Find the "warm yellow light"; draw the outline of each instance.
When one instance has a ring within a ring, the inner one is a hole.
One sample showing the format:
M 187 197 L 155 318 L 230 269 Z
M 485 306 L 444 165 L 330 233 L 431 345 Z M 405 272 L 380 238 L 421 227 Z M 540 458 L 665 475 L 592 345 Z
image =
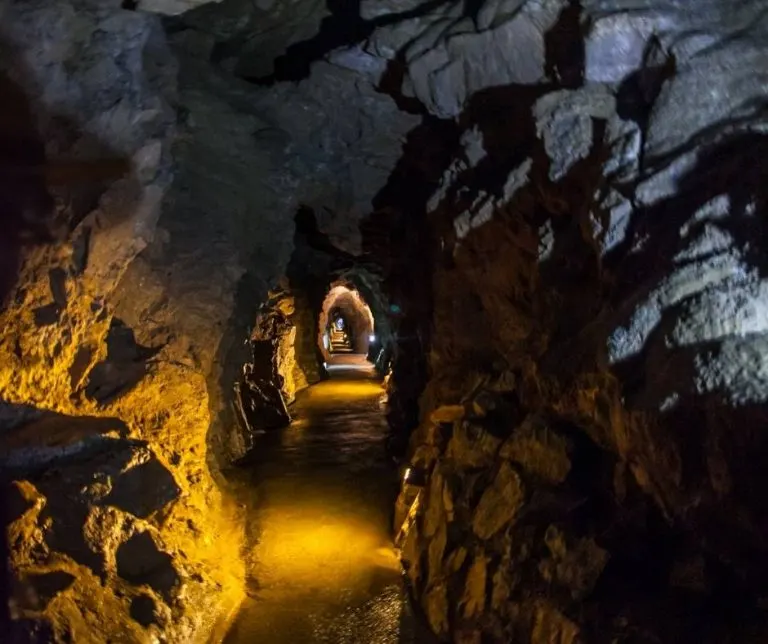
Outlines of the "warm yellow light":
M 384 389 L 378 382 L 371 380 L 330 380 L 323 382 L 321 386 L 310 387 L 305 394 L 308 400 L 320 400 L 327 402 L 333 399 L 337 399 L 340 403 L 354 399 L 374 397 L 384 394 Z
M 321 508 L 308 508 L 304 506 L 300 516 L 279 508 L 268 510 L 262 520 L 266 528 L 255 551 L 255 575 L 265 592 L 281 594 L 290 586 L 293 594 L 311 594 L 321 591 L 324 596 L 343 593 L 362 589 L 355 587 L 367 585 L 378 569 L 399 572 L 399 561 L 391 545 L 369 524 L 347 517 L 324 514 Z

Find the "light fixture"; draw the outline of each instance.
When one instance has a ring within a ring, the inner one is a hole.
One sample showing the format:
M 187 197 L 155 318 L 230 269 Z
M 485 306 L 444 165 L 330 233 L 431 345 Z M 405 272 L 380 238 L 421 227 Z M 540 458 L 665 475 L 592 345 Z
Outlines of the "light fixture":
M 408 482 L 409 479 L 412 471 L 410 467 L 407 467 L 404 473 L 403 478 L 405 482 Z
M 372 343 L 376 341 L 376 336 L 372 334 L 370 335 L 369 336 L 369 342 Z

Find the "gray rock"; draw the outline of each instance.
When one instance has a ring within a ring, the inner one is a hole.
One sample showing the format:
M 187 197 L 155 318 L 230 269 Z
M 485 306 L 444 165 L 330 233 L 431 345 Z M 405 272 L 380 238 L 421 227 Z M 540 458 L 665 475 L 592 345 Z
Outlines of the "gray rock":
M 533 112 L 539 137 L 543 139 L 545 149 L 551 161 L 549 176 L 552 181 L 558 181 L 564 177 L 576 162 L 587 157 L 594 145 L 592 119 L 608 120 L 613 116 L 615 105 L 613 95 L 599 87 L 594 89 L 555 92 L 545 95 L 534 105 Z
M 407 81 L 413 93 L 433 114 L 445 118 L 459 116 L 467 99 L 476 92 L 488 87 L 512 84 L 534 84 L 544 79 L 545 55 L 544 34 L 556 21 L 563 3 L 553 2 L 529 3 L 512 17 L 492 29 L 478 32 L 472 23 L 465 21 L 454 22 L 435 39 L 427 43 L 418 41 L 410 45 L 406 54 L 409 77 Z

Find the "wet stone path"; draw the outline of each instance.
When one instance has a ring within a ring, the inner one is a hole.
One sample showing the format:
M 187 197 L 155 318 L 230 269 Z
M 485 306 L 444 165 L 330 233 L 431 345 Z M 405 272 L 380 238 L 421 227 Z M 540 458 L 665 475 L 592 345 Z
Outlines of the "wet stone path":
M 428 643 L 430 639 L 410 610 L 391 540 L 392 507 L 398 484 L 397 472 L 386 452 L 387 425 L 384 415 L 384 392 L 368 363 L 356 356 L 346 356 L 328 368 L 333 377 L 302 392 L 291 411 L 294 420 L 289 428 L 264 437 L 254 463 L 239 475 L 240 500 L 247 508 L 249 519 L 249 595 L 224 642 L 228 644 L 395 644 Z

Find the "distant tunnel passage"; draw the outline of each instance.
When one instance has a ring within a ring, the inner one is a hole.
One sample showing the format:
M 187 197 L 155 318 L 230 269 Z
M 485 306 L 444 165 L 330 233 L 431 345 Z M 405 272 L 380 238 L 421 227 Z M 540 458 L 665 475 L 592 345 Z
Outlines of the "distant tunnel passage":
M 343 285 L 334 285 L 329 291 L 323 303 L 319 319 L 319 326 L 318 341 L 320 350 L 326 360 L 334 353 L 347 353 L 368 354 L 371 338 L 374 333 L 374 319 L 370 308 L 356 289 Z

